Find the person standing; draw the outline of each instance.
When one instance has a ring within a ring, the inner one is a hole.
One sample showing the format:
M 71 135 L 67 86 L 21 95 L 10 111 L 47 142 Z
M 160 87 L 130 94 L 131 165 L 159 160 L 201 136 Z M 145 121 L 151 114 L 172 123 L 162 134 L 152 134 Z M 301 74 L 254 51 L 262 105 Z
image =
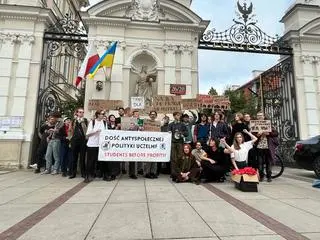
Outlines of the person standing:
M 74 120 L 73 120 L 69 129 L 68 138 L 70 141 L 72 155 L 72 159 L 69 170 L 70 179 L 74 178 L 76 177 L 79 155 L 80 157 L 80 167 L 81 175 L 84 179 L 85 175 L 85 164 L 86 144 L 87 140 L 86 139 L 86 135 L 88 125 L 88 121 L 84 116 L 84 109 L 82 108 L 78 108 L 75 113 Z
M 67 171 L 68 167 L 70 164 L 72 153 L 71 155 L 71 150 L 69 146 L 69 139 L 67 138 L 69 129 L 71 124 L 71 119 L 68 117 L 67 117 L 63 119 L 64 125 L 65 136 L 61 139 L 61 149 L 60 154 L 61 164 L 61 168 L 62 176 L 65 177 L 67 176 Z
M 103 176 L 103 180 L 108 181 L 112 181 L 116 179 L 116 176 L 118 176 L 120 171 L 120 162 L 116 161 L 106 161 L 108 162 L 103 162 L 102 166 Z M 110 130 L 119 130 L 120 126 L 117 123 L 115 116 L 111 114 L 108 118 L 107 129 Z
M 173 122 L 169 124 L 168 129 L 169 133 L 170 131 L 172 135 L 171 157 L 171 176 L 173 176 L 172 174 L 174 173 L 176 166 L 177 161 L 181 158 L 183 143 L 183 138 L 188 136 L 188 131 L 185 125 L 180 121 L 181 117 L 181 113 L 179 112 L 174 112 L 173 114 L 174 120 Z
M 186 127 L 188 132 L 188 136 L 184 137 L 184 144 L 190 144 L 191 147 L 192 145 L 193 140 L 192 137 L 192 123 L 190 122 L 190 118 L 188 114 L 183 114 L 182 117 L 182 121 L 183 123 Z
M 244 128 L 245 129 L 249 131 L 248 125 L 245 122 L 244 124 L 244 119 L 243 114 L 238 112 L 238 113 L 235 114 L 235 122 L 232 126 L 231 137 L 230 139 L 232 143 L 233 142 L 235 134 L 235 133 L 239 132 L 243 132 Z M 249 135 L 245 135 L 245 141 L 250 141 L 250 137 Z
M 194 143 L 199 142 L 200 142 L 202 146 L 205 146 L 207 144 L 209 136 L 210 125 L 208 122 L 208 118 L 206 114 L 201 114 L 200 117 L 200 123 L 196 124 L 194 130 Z
M 215 112 L 214 112 L 212 124 L 210 126 L 210 139 L 214 139 L 218 140 L 223 139 L 227 139 L 229 135 L 228 127 L 226 123 L 222 121 L 221 122 L 222 115 L 217 111 Z
M 87 160 L 85 166 L 85 179 L 84 181 L 88 183 L 89 182 L 95 177 L 95 172 L 98 159 L 99 148 L 100 136 L 101 131 L 106 130 L 107 128 L 106 123 L 103 119 L 105 113 L 101 110 L 99 110 L 95 112 L 95 119 L 94 119 L 89 122 L 86 134 L 87 138 L 88 136 L 87 147 Z
M 50 134 L 51 130 L 49 129 L 54 129 L 55 125 L 55 118 L 51 117 L 48 117 L 48 121 L 45 122 L 40 128 L 41 139 L 36 154 L 36 162 L 35 169 L 34 173 L 40 173 L 40 170 L 41 168 L 44 164 L 44 158 L 46 154 L 48 143 L 47 139 Z
M 157 173 L 157 163 L 155 162 L 145 162 L 144 165 L 144 169 L 145 177 L 151 179 L 158 178 Z M 151 122 L 155 123 L 156 121 L 157 116 L 157 112 L 155 111 L 150 111 L 149 116 Z
M 159 177 L 160 172 L 166 174 L 170 174 L 170 162 L 167 162 L 163 163 L 159 162 L 158 164 L 157 162 L 157 174 Z M 168 128 L 170 120 L 170 119 L 166 114 L 163 119 L 163 123 L 160 129 L 161 132 L 168 132 Z
M 272 181 L 271 174 L 272 176 L 272 156 L 270 152 L 270 150 L 276 151 L 274 147 L 270 148 L 271 140 L 273 140 L 278 137 L 278 133 L 273 127 L 271 132 L 259 132 L 257 135 L 258 139 L 257 144 L 257 152 L 259 169 L 260 181 L 263 181 L 265 176 L 264 169 L 264 164 L 266 167 L 266 171 L 267 181 L 270 182 Z M 265 120 L 265 117 L 263 112 L 258 112 L 257 115 L 257 120 Z
M 61 117 L 60 113 L 52 113 L 50 117 L 54 118 L 53 122 L 54 122 L 55 126 L 53 129 L 49 129 L 49 136 L 47 137 L 48 141 L 48 145 L 45 157 L 46 161 L 46 170 L 42 173 L 45 174 L 49 174 L 51 173 L 53 175 L 58 174 L 60 166 L 60 155 L 61 139 L 66 136 L 65 135 L 64 124 L 62 120 L 59 118 Z M 53 163 L 53 159 L 54 161 L 53 171 L 51 172 L 52 165 Z

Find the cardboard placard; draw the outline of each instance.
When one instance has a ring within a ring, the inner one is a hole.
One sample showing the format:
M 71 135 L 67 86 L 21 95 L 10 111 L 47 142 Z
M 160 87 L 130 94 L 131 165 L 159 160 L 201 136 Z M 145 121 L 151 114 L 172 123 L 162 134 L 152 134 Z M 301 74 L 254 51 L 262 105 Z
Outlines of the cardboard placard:
M 259 182 L 258 176 L 257 174 L 253 175 L 243 174 L 244 175 L 235 174 L 237 175 L 232 175 L 232 177 L 231 177 L 234 182 L 236 182 L 240 183 L 241 181 L 242 178 L 243 180 L 243 182 Z
M 181 96 L 172 96 L 158 95 L 153 98 L 153 110 L 157 112 L 158 113 L 163 113 L 167 114 L 168 113 L 172 113 L 176 111 L 181 111 Z
M 181 100 L 182 104 L 182 110 L 189 110 L 198 109 L 199 107 L 199 101 L 198 103 L 197 99 L 183 99 Z
M 136 118 L 128 117 L 121 117 L 121 130 L 128 130 L 133 127 L 131 126 L 133 125 L 137 125 L 138 123 L 137 124 L 137 120 Z
M 90 99 L 88 105 L 88 109 L 89 111 L 94 110 L 115 110 L 120 107 L 123 107 L 123 101 L 121 100 L 110 100 L 94 99 Z
M 272 130 L 271 125 L 271 121 L 269 120 L 251 120 L 250 123 L 250 131 L 253 132 L 271 132 Z
M 144 119 L 144 123 L 143 127 L 144 131 L 153 132 L 160 132 L 161 130 L 161 122 L 156 120 L 157 121 L 153 121 L 149 119 Z
M 144 97 L 131 97 L 131 108 L 134 109 L 144 109 L 145 107 L 145 101 Z
M 170 84 L 170 94 L 181 95 L 185 95 L 186 93 L 186 85 L 184 84 Z

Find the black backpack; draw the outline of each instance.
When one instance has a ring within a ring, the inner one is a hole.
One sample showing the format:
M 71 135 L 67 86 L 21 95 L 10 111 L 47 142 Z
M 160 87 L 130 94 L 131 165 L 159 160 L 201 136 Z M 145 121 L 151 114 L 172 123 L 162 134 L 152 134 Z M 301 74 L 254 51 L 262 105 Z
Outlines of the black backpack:
M 93 118 L 92 123 L 93 129 L 95 125 L 95 118 L 94 120 Z M 106 122 L 107 121 L 103 120 L 104 127 L 106 130 Z

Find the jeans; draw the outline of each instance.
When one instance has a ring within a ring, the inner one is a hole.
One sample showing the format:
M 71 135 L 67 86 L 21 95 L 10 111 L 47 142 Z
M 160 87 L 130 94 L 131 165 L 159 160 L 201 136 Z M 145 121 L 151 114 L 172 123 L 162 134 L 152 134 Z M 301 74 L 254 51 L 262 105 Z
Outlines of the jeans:
M 53 170 L 58 171 L 60 166 L 60 147 L 61 143 L 60 139 L 51 139 L 48 144 L 45 158 L 46 160 L 46 169 L 47 171 L 51 171 L 52 163 L 53 158 L 54 160 L 54 165 Z

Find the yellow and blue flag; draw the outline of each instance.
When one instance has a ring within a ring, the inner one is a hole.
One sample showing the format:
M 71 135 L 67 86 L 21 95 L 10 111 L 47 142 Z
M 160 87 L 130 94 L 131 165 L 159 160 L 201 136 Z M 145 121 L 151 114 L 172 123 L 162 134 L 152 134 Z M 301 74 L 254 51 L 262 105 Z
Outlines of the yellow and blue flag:
M 88 75 L 90 79 L 94 78 L 94 77 L 96 73 L 100 68 L 105 67 L 109 69 L 112 69 L 113 64 L 114 60 L 114 56 L 116 51 L 117 43 L 117 41 L 111 44 L 111 45 L 102 56 L 94 65 L 90 70 Z

